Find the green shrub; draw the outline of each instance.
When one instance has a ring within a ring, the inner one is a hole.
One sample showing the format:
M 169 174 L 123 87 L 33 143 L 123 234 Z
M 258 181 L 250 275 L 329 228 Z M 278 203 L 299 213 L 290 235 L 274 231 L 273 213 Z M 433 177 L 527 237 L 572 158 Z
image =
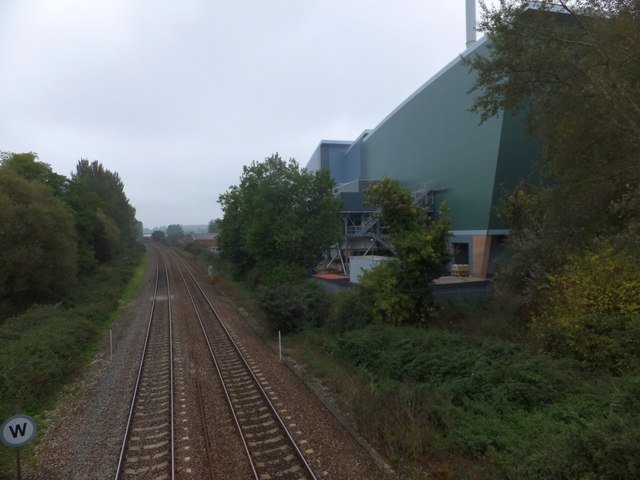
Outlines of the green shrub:
M 285 333 L 297 331 L 305 325 L 318 326 L 329 316 L 329 301 L 328 294 L 315 282 L 308 280 L 300 284 L 285 283 L 260 287 L 258 291 L 258 302 L 272 331 L 281 331 Z
M 17 340 L 4 347 L 0 353 L 0 362 L 3 366 L 0 375 L 0 398 L 2 398 L 2 413 L 7 414 L 17 403 L 27 410 L 32 411 L 55 392 L 69 377 L 76 369 L 89 341 L 93 339 L 98 329 L 98 325 L 87 318 L 67 315 L 63 312 L 49 307 L 42 307 L 31 313 L 27 312 L 24 316 L 34 315 L 42 320 L 38 325 L 29 329 Z
M 371 301 L 361 290 L 359 284 L 352 287 L 335 292 L 331 296 L 331 305 L 329 314 L 325 322 L 325 326 L 331 331 L 335 333 L 339 333 L 354 329 L 360 328 L 370 323 L 372 316 L 372 308 Z
M 385 262 L 366 272 L 362 275 L 357 292 L 370 302 L 372 322 L 397 326 L 411 323 L 413 313 L 411 296 L 400 289 L 401 275 L 398 264 L 395 260 Z
M 507 305 L 469 304 L 439 315 L 439 325 L 453 326 L 455 333 L 438 328 L 395 327 L 383 324 L 367 324 L 367 317 L 353 311 L 365 312 L 371 304 L 353 302 L 363 298 L 357 288 L 332 296 L 333 309 L 328 328 L 307 330 L 293 338 L 304 338 L 306 350 L 313 344 L 317 352 L 306 357 L 322 357 L 322 361 L 306 362 L 347 402 L 360 431 L 396 465 L 403 478 L 415 478 L 402 470 L 406 464 L 422 464 L 418 470 L 443 473 L 441 478 L 537 480 L 555 479 L 578 480 L 613 479 L 635 479 L 640 477 L 640 416 L 640 368 L 632 362 L 615 376 L 605 371 L 590 371 L 572 356 L 560 358 L 539 352 L 524 333 L 522 324 L 509 328 L 509 316 L 515 322 L 520 311 L 518 301 Z M 471 325 L 476 315 L 481 326 L 475 331 Z M 520 341 L 504 340 L 502 336 L 516 338 Z M 497 319 L 501 325 L 490 326 Z
M 470 397 L 492 402 L 496 410 L 507 409 L 513 406 L 529 410 L 548 404 L 562 395 L 561 380 L 548 366 L 544 356 L 533 356 L 523 347 L 513 343 L 466 337 L 442 331 L 424 331 L 407 327 L 402 329 L 379 326 L 373 326 L 347 333 L 339 341 L 341 355 L 376 378 L 388 378 L 396 381 L 415 382 L 427 385 L 433 389 L 447 394 L 453 403 L 460 406 Z
M 640 263 L 632 256 L 606 247 L 597 252 L 589 252 L 582 256 L 571 258 L 570 262 L 557 273 L 549 277 L 549 284 L 541 289 L 542 305 L 540 313 L 534 317 L 532 325 L 543 347 L 558 354 L 569 354 L 590 365 L 615 371 L 624 370 L 637 363 L 640 352 L 637 347 L 640 341 L 640 278 L 638 274 Z

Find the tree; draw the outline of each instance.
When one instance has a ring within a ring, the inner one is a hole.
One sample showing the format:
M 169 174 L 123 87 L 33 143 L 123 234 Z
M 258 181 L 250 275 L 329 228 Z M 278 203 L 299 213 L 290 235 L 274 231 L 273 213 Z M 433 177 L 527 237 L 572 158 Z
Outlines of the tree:
M 295 160 L 284 161 L 277 153 L 260 163 L 256 162 L 244 167 L 239 185 L 230 187 L 219 199 L 224 215 L 219 224 L 222 255 L 234 265 L 238 274 L 243 275 L 255 268 L 262 280 L 269 276 L 286 275 L 292 272 L 303 272 L 315 264 L 325 250 L 338 240 L 340 235 L 340 200 L 333 194 L 334 183 L 326 170 L 310 172 L 300 168 Z
M 11 170 L 23 178 L 29 181 L 37 181 L 52 188 L 56 194 L 61 194 L 66 185 L 67 181 L 66 177 L 53 172 L 50 165 L 39 161 L 37 154 L 33 152 L 25 153 L 17 153 L 3 152 L 0 156 L 0 163 L 2 167 Z
M 101 263 L 105 263 L 114 258 L 119 249 L 120 243 L 120 230 L 112 218 L 106 215 L 102 210 L 98 209 L 95 213 L 93 228 L 93 244 L 96 260 Z
M 130 204 L 124 192 L 124 185 L 118 174 L 105 169 L 98 161 L 90 162 L 85 159 L 80 159 L 76 167 L 76 171 L 72 175 L 71 183 L 75 182 L 85 184 L 80 188 L 85 188 L 94 193 L 100 201 L 99 207 L 103 214 L 110 218 L 119 229 L 119 247 L 121 251 L 132 247 L 138 237 L 138 226 L 135 216 L 135 210 Z
M 166 243 L 166 235 L 164 231 L 160 230 L 156 230 L 152 232 L 151 237 L 154 242 L 162 243 Z
M 182 226 L 177 224 L 173 224 L 168 226 L 166 232 L 167 239 L 170 243 L 174 243 L 180 238 L 184 237 L 184 232 Z
M 379 322 L 397 324 L 407 323 L 427 325 L 433 305 L 433 298 L 431 290 L 432 281 L 443 274 L 448 263 L 451 259 L 451 253 L 448 247 L 449 225 L 445 205 L 441 206 L 437 219 L 431 218 L 427 209 L 415 203 L 409 191 L 401 187 L 397 181 L 387 177 L 367 189 L 366 194 L 369 201 L 381 209 L 381 220 L 389 228 L 390 240 L 396 251 L 396 259 L 382 264 L 361 280 L 365 294 L 370 295 L 373 300 L 373 318 Z
M 502 212 L 513 230 L 509 242 L 510 258 L 501 268 L 502 278 L 535 298 L 536 289 L 545 283 L 549 274 L 559 269 L 575 254 L 579 255 L 602 243 L 617 243 L 623 246 L 636 241 L 640 193 L 640 57 L 640 14 L 636 0 L 560 0 L 536 2 L 537 9 L 530 9 L 528 1 L 503 0 L 493 9 L 485 6 L 481 28 L 490 38 L 490 57 L 474 57 L 469 62 L 478 74 L 474 89 L 479 95 L 474 108 L 484 119 L 502 112 L 520 112 L 526 116 L 528 129 L 541 146 L 542 159 L 537 167 L 537 178 L 524 183 L 504 201 Z
M 78 249 L 81 273 L 90 273 L 98 263 L 104 263 L 127 251 L 140 236 L 140 224 L 135 218 L 135 210 L 130 204 L 124 192 L 124 186 L 117 173 L 112 173 L 97 162 L 90 163 L 86 160 L 80 160 L 63 194 L 64 199 L 70 207 L 73 213 L 78 233 Z
M 208 226 L 208 233 L 219 233 L 221 220 L 219 219 L 213 219 L 209 221 Z
M 56 300 L 68 292 L 75 282 L 76 268 L 76 238 L 72 219 L 64 203 L 54 195 L 54 190 L 37 180 L 28 181 L 4 166 L 0 170 L 0 266 L 0 298 L 13 304 L 20 310 L 34 303 Z

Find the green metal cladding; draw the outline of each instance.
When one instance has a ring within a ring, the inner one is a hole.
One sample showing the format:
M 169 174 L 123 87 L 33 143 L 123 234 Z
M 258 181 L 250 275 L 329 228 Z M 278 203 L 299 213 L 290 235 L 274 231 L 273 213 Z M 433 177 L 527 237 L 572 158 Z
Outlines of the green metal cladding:
M 366 137 L 362 146 L 362 170 L 364 178 L 379 179 L 388 175 L 406 186 L 433 182 L 444 191 L 438 194 L 438 201 L 445 200 L 448 205 L 454 231 L 482 231 L 504 228 L 495 216 L 494 208 L 502 192 L 511 188 L 526 175 L 537 155 L 535 145 L 526 139 L 520 119 L 507 113 L 480 123 L 479 115 L 470 112 L 475 97 L 470 92 L 476 75 L 458 58 L 430 80 L 393 112 Z M 486 42 L 481 42 L 470 54 L 487 54 Z
M 495 214 L 495 208 L 504 192 L 511 190 L 520 181 L 526 178 L 539 155 L 537 147 L 525 136 L 522 119 L 507 112 L 481 123 L 479 115 L 470 111 L 475 99 L 475 93 L 470 93 L 476 74 L 458 58 L 445 67 L 397 108 L 373 130 L 366 131 L 348 147 L 343 142 L 321 141 L 307 168 L 329 168 L 334 179 L 339 183 L 346 183 L 359 179 L 378 180 L 386 176 L 397 179 L 403 186 L 434 184 L 438 189 L 437 202 L 446 201 L 452 222 L 452 229 L 455 235 L 473 235 L 485 233 L 507 233 Z M 463 55 L 489 55 L 487 39 L 482 39 Z

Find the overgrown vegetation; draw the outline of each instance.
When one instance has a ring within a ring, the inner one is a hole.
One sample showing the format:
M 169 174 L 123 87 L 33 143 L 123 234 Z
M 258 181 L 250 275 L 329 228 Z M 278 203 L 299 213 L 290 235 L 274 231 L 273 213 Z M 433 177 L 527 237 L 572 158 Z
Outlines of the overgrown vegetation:
M 637 363 L 630 362 L 613 374 L 608 365 L 576 360 L 572 354 L 549 354 L 539 349 L 539 335 L 522 320 L 522 306 L 516 299 L 499 297 L 488 303 L 459 303 L 443 305 L 434 311 L 429 328 L 372 323 L 370 300 L 362 296 L 356 288 L 332 294 L 316 291 L 315 307 L 302 301 L 303 295 L 289 290 L 281 296 L 290 300 L 292 316 L 283 315 L 283 321 L 304 318 L 315 309 L 313 320 L 298 327 L 296 333 L 285 336 L 285 342 L 318 378 L 338 395 L 362 434 L 390 460 L 402 478 L 495 479 L 635 479 L 640 468 L 640 421 L 636 413 L 640 405 L 640 370 Z M 257 305 L 263 307 L 274 299 L 264 300 Z
M 290 341 L 313 371 L 337 392 L 353 412 L 360 431 L 392 460 L 404 478 L 427 478 L 427 472 L 440 473 L 445 478 L 489 479 L 497 478 L 516 479 L 637 479 L 640 459 L 637 442 L 640 438 L 640 422 L 637 415 L 640 372 L 634 371 L 615 377 L 589 373 L 571 361 L 533 352 L 527 343 L 507 341 L 480 335 L 454 333 L 437 328 L 422 330 L 411 327 L 396 328 L 382 325 L 373 325 L 337 335 L 323 330 L 308 330 Z M 476 323 L 474 317 L 465 320 Z
M 320 285 L 308 280 L 296 285 L 288 283 L 260 288 L 257 293 L 257 298 L 262 311 L 269 323 L 272 331 L 293 332 L 305 327 L 311 327 L 321 325 L 329 310 L 329 299 Z
M 39 161 L 34 153 L 5 153 L 0 154 L 0 263 L 0 321 L 8 315 L 18 313 L 37 303 L 57 302 L 69 294 L 80 278 L 94 272 L 97 267 L 126 254 L 133 248 L 141 232 L 141 225 L 135 220 L 135 211 L 124 193 L 124 185 L 117 174 L 106 169 L 100 163 L 80 160 L 70 178 L 54 173 L 49 165 Z
M 142 280 L 141 262 L 143 249 L 136 241 L 141 234 L 141 224 L 135 220 L 135 209 L 130 205 L 118 174 L 105 169 L 100 163 L 80 160 L 70 178 L 54 173 L 49 165 L 39 161 L 35 153 L 18 154 L 3 152 L 0 158 L 0 418 L 7 418 L 18 408 L 23 412 L 39 417 L 54 400 L 56 395 L 94 350 L 99 334 L 115 315 L 121 298 L 130 299 Z M 8 449 L 2 449 L 0 456 L 0 478 L 12 478 L 11 456 Z M 135 270 L 134 279 L 123 292 Z
M 587 252 L 583 255 L 571 257 L 566 265 L 550 276 L 548 283 L 540 287 L 540 295 L 545 301 L 532 321 L 533 330 L 544 348 L 558 355 L 574 356 L 586 365 L 596 368 L 605 368 L 615 372 L 625 371 L 631 367 L 640 365 L 640 281 L 638 270 L 640 263 L 637 258 L 615 251 L 610 247 L 604 247 L 598 252 Z
M 33 306 L 20 315 L 12 316 L 0 324 L 0 418 L 6 418 L 15 413 L 16 406 L 40 420 L 40 416 L 51 405 L 60 390 L 85 363 L 93 352 L 100 333 L 105 329 L 118 310 L 121 301 L 129 301 L 144 279 L 143 249 L 138 248 L 125 259 L 97 269 L 67 300 L 63 306 L 39 305 Z M 9 449 L 3 448 L 0 457 L 0 478 L 13 478 L 13 455 Z

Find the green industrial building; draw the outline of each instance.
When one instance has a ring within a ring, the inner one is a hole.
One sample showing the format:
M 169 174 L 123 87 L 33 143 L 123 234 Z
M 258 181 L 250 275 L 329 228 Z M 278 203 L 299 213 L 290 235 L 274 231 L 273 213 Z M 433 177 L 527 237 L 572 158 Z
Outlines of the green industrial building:
M 468 264 L 473 277 L 482 279 L 493 274 L 493 259 L 501 252 L 503 242 L 509 232 L 496 216 L 495 209 L 502 194 L 510 190 L 527 176 L 539 154 L 535 144 L 525 135 L 522 120 L 506 112 L 481 124 L 479 115 L 470 111 L 475 98 L 470 92 L 476 76 L 463 61 L 463 57 L 488 54 L 489 40 L 485 38 L 477 42 L 470 42 L 466 51 L 431 78 L 376 126 L 352 142 L 322 140 L 307 164 L 309 170 L 327 168 L 335 180 L 344 203 L 345 239 L 343 250 L 347 256 L 393 248 L 386 243 L 384 227 L 377 224 L 371 214 L 374 208 L 363 203 L 362 191 L 369 183 L 387 176 L 396 179 L 414 192 L 415 199 L 430 207 L 435 213 L 440 203 L 446 200 L 452 223 L 452 245 L 455 255 L 454 264 Z

